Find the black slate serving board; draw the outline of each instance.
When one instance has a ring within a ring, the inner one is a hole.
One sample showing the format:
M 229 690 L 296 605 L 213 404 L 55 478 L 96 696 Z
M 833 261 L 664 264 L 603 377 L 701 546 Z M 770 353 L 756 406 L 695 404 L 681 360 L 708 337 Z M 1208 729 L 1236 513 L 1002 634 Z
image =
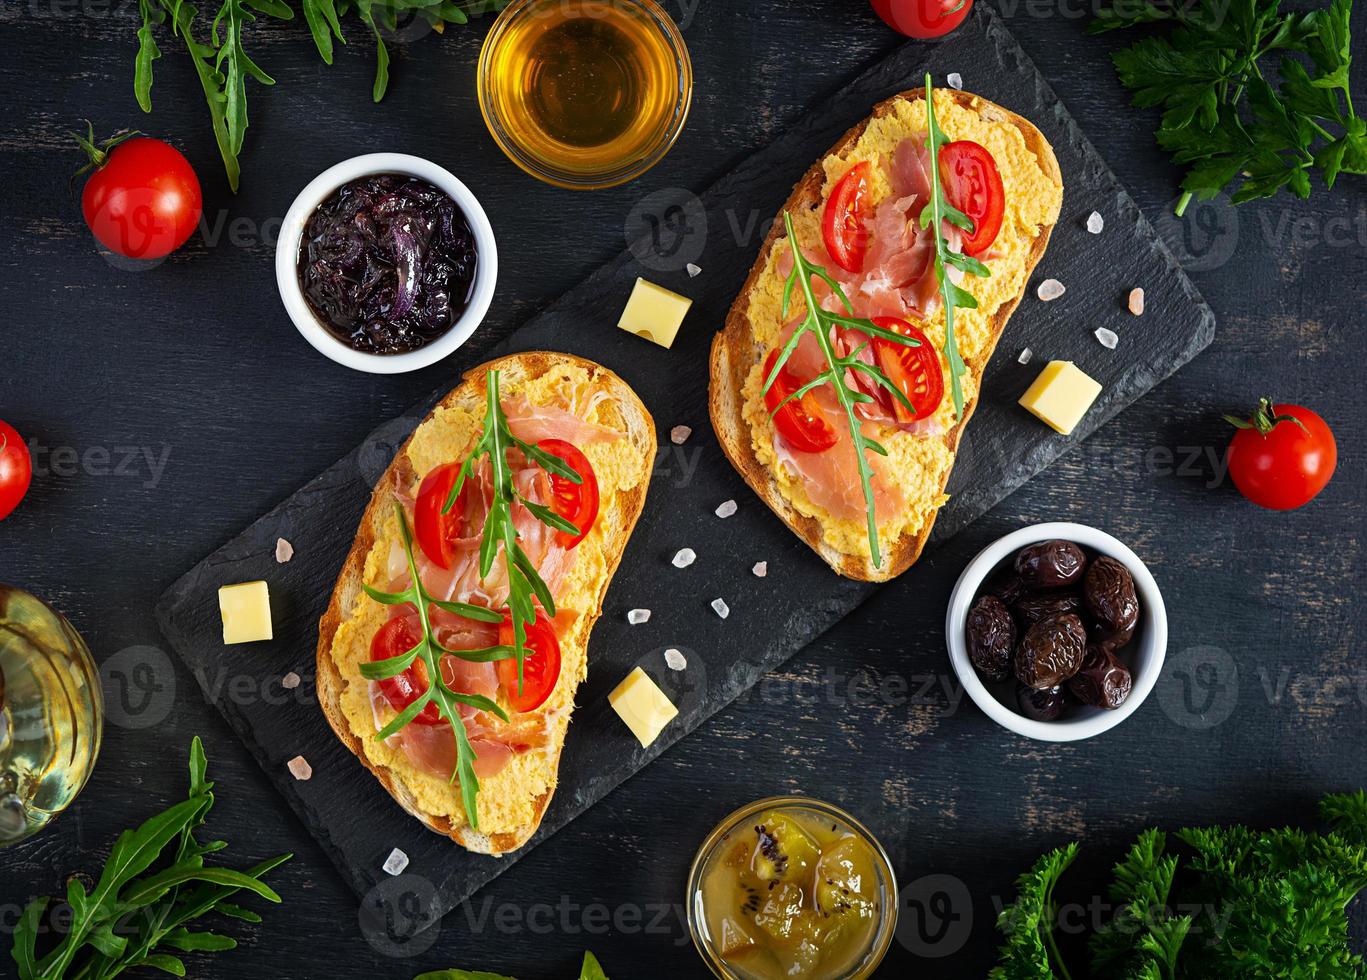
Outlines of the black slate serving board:
M 561 764 L 559 789 L 530 848 L 550 836 L 861 603 L 877 587 L 838 579 L 755 498 L 720 453 L 706 414 L 707 348 L 750 267 L 773 215 L 807 167 L 880 99 L 918 84 L 928 69 L 939 84 L 957 70 L 968 88 L 1033 120 L 1053 145 L 1065 178 L 1064 208 L 1049 249 L 989 368 L 980 405 L 966 433 L 930 547 L 958 531 L 1202 350 L 1214 335 L 1214 317 L 1154 231 L 992 10 L 979 3 L 962 31 L 939 45 L 906 44 L 811 111 L 779 141 L 752 156 L 700 196 L 674 189 L 643 198 L 628 220 L 642 231 L 632 247 L 552 305 L 489 354 L 540 348 L 571 351 L 598 360 L 624 376 L 653 413 L 662 444 L 646 506 L 592 637 L 590 664 Z M 312 685 L 317 626 L 373 483 L 440 391 L 407 413 L 380 426 L 354 451 L 183 576 L 162 596 L 156 615 L 175 650 L 359 895 L 375 929 L 409 937 L 446 913 L 518 859 L 471 855 L 409 818 L 334 737 L 316 705 Z M 1055 435 L 1014 404 L 1043 362 L 1070 358 L 1105 386 L 1100 399 L 1071 438 Z M 616 316 L 638 274 L 693 297 L 694 305 L 671 351 L 616 330 Z M 218 585 L 258 578 L 271 585 L 276 639 L 225 658 L 216 599 Z M 651 748 L 642 750 L 606 703 L 609 690 L 638 664 L 676 701 L 681 713 Z M 1034 284 L 1051 275 L 1071 287 L 1064 297 L 1046 306 L 1033 297 Z M 391 880 L 380 867 L 394 846 L 411 858 L 406 874 Z M 1146 289 L 1147 311 L 1141 320 L 1124 312 L 1124 296 L 1137 284 Z M 1122 335 L 1118 351 L 1106 351 L 1091 334 L 1105 324 Z M 312 780 L 296 782 L 285 766 L 297 754 L 312 763 Z M 668 646 L 686 653 L 688 668 L 674 673 L 662 661 Z M 699 553 L 694 566 L 678 571 L 669 560 L 683 546 Z M 273 559 L 278 536 L 293 542 L 296 556 L 283 566 Z M 1082 223 L 1094 208 L 1107 219 L 1102 236 L 1087 234 Z M 635 606 L 653 610 L 648 624 L 628 626 L 624 613 Z M 667 433 L 681 423 L 694 431 L 683 447 L 670 444 Z M 278 679 L 290 670 L 305 678 L 297 692 L 282 691 Z M 724 522 L 713 514 L 719 502 L 734 498 L 740 511 Z M 475 359 L 457 354 L 450 360 L 453 382 Z M 722 621 L 708 604 L 721 596 L 731 615 Z M 223 683 L 226 670 L 250 677 L 252 685 Z M 266 690 L 271 697 L 236 698 L 238 689 Z M 1028 345 L 1035 358 L 1023 367 L 1015 358 Z M 767 560 L 768 577 L 755 578 L 751 566 Z M 695 278 L 684 271 L 690 261 L 703 268 Z

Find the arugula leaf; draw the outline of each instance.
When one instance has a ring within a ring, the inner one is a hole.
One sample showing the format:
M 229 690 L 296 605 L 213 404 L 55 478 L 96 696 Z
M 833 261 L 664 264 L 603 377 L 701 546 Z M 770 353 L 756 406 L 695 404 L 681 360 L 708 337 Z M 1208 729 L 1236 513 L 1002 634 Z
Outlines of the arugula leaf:
M 581 969 L 580 980 L 608 980 L 604 971 L 599 962 L 592 952 L 586 951 Z
M 1076 858 L 1079 845 L 1072 843 L 1047 853 L 1017 881 L 1017 899 L 1000 912 L 996 926 L 1006 935 L 1006 943 L 1000 948 L 1001 960 L 988 976 L 994 980 L 1072 980 L 1055 943 L 1054 932 L 1058 911 L 1053 895 L 1058 880 Z
M 794 288 L 800 288 L 805 310 L 804 319 L 796 327 L 779 353 L 762 389 L 766 395 L 779 376 L 804 334 L 812 335 L 829 366 L 811 380 L 783 399 L 771 412 L 771 416 L 790 401 L 822 385 L 830 385 L 846 417 L 854 447 L 866 506 L 867 528 L 873 566 L 881 567 L 872 481 L 872 470 L 865 451 L 887 456 L 887 450 L 865 434 L 855 410 L 856 405 L 873 401 L 873 397 L 848 382 L 851 372 L 860 372 L 890 393 L 910 410 L 914 411 L 907 396 L 877 367 L 862 360 L 863 345 L 842 357 L 836 355 L 831 337 L 833 330 L 840 327 L 859 331 L 870 339 L 879 338 L 907 346 L 919 346 L 919 341 L 879 327 L 869 320 L 853 317 L 853 307 L 839 284 L 824 268 L 809 261 L 802 252 L 789 213 L 784 211 L 784 220 L 793 266 L 785 285 L 781 308 L 782 316 L 786 322 Z M 827 311 L 816 301 L 811 282 L 813 277 L 825 282 L 851 315 L 845 316 Z
M 447 969 L 422 973 L 413 980 L 514 980 L 514 978 L 489 972 L 454 969 Z M 608 980 L 599 962 L 592 952 L 586 950 L 578 980 Z

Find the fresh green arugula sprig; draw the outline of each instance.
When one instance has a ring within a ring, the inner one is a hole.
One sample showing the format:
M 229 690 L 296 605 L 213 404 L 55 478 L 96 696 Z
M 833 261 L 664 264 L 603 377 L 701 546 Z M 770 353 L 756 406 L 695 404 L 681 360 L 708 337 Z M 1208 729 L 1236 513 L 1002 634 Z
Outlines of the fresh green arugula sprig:
M 245 890 L 277 904 L 281 898 L 259 879 L 292 857 L 289 853 L 260 863 L 242 872 L 204 865 L 204 857 L 228 846 L 222 841 L 200 843 L 195 835 L 214 803 L 213 783 L 206 780 L 207 762 L 201 741 L 196 735 L 190 748 L 190 791 L 187 799 L 118 837 L 97 883 L 89 893 L 75 876 L 67 882 L 66 901 L 70 909 L 69 924 L 59 945 L 41 957 L 37 955 L 37 939 L 49 898 L 39 897 L 26 907 L 15 930 L 12 953 L 22 980 L 107 980 L 135 967 L 152 967 L 177 976 L 185 976 L 185 964 L 175 953 L 230 950 L 237 945 L 231 937 L 208 931 L 191 931 L 190 924 L 212 912 L 259 924 L 259 915 L 227 900 Z M 157 870 L 152 869 L 168 853 L 172 856 Z
M 484 971 L 473 971 L 458 969 L 445 969 L 421 974 L 413 980 L 514 980 L 514 978 Z M 609 980 L 599 962 L 592 952 L 585 951 L 578 980 Z
M 827 363 L 828 367 L 783 399 L 771 412 L 771 417 L 784 405 L 823 385 L 830 385 L 847 419 L 856 455 L 867 510 L 867 525 L 873 566 L 881 567 L 871 470 L 865 450 L 888 456 L 886 448 L 866 435 L 855 412 L 856 404 L 872 402 L 874 397 L 847 382 L 848 372 L 860 372 L 888 391 L 911 411 L 915 411 L 906 395 L 876 366 L 859 357 L 867 346 L 867 342 L 842 357 L 835 353 L 830 332 L 838 326 L 856 330 L 871 338 L 878 338 L 907 346 L 920 346 L 919 341 L 877 326 L 868 319 L 854 317 L 852 305 L 838 282 L 822 267 L 811 262 L 803 255 L 795 234 L 790 215 L 785 210 L 783 218 L 794 263 L 784 288 L 781 311 L 786 321 L 794 288 L 801 288 L 806 313 L 781 350 L 761 389 L 767 394 L 805 334 L 812 334 Z M 813 276 L 825 282 L 851 315 L 845 316 L 825 310 L 816 302 L 811 281 Z
M 1331 832 L 1322 834 L 1291 828 L 1257 831 L 1242 826 L 1193 828 L 1177 833 L 1185 855 L 1165 854 L 1166 836 L 1155 830 L 1145 831 L 1116 868 L 1110 894 L 1117 911 L 1090 939 L 1091 975 L 1106 980 L 1203 980 L 1213 977 L 1313 977 L 1328 980 L 1362 980 L 1365 962 L 1350 949 L 1346 907 L 1367 885 L 1367 794 L 1360 792 L 1327 796 L 1318 807 Z M 998 920 L 1006 941 L 992 977 L 1002 980 L 1068 980 L 1069 974 L 1052 936 L 1058 917 L 1053 890 L 1078 851 L 1076 843 L 1047 854 L 1018 883 L 1018 896 Z M 1177 909 L 1200 909 L 1198 916 L 1176 914 Z
M 461 468 L 442 510 L 443 514 L 449 513 L 455 505 L 463 487 L 483 458 L 489 461 L 493 493 L 481 538 L 479 571 L 482 579 L 489 576 L 501 545 L 504 556 L 509 588 L 508 604 L 514 637 L 513 650 L 517 660 L 519 696 L 523 687 L 526 650 L 526 627 L 535 620 L 538 599 L 550 618 L 556 615 L 554 599 L 536 567 L 521 547 L 512 516 L 513 504 L 519 503 L 539 521 L 555 530 L 577 536 L 581 530 L 547 506 L 522 496 L 517 490 L 507 458 L 509 450 L 519 450 L 524 457 L 552 475 L 580 484 L 583 478 L 562 459 L 512 435 L 500 402 L 498 370 L 490 369 L 486 381 L 486 415 L 483 433 Z
M 1303 199 L 1311 193 L 1310 175 L 1317 170 L 1331 190 L 1340 173 L 1367 173 L 1367 121 L 1355 113 L 1350 88 L 1351 0 L 1332 0 L 1327 7 L 1310 11 L 1282 11 L 1278 0 L 1122 0 L 1103 10 L 1089 26 L 1092 33 L 1156 22 L 1173 26 L 1167 34 L 1147 37 L 1112 55 L 1119 79 L 1133 94 L 1134 105 L 1165 109 L 1156 137 L 1161 147 L 1187 169 L 1176 213 L 1182 215 L 1192 196 L 1208 200 L 1238 182 L 1231 199 L 1236 203 L 1272 196 L 1284 187 Z
M 513 648 L 501 645 L 471 650 L 448 650 L 437 641 L 429 610 L 435 607 L 468 619 L 488 623 L 502 622 L 500 614 L 484 607 L 462 602 L 438 600 L 427 591 L 418 574 L 412 536 L 402 504 L 395 500 L 394 506 L 409 572 L 410 585 L 400 592 L 384 592 L 363 583 L 363 590 L 374 600 L 386 605 L 412 605 L 417 611 L 422 636 L 412 649 L 388 658 L 360 663 L 360 673 L 368 680 L 385 680 L 401 674 L 421 658 L 429 681 L 425 691 L 377 732 L 374 739 L 384 741 L 413 721 L 430 704 L 436 704 L 441 717 L 451 725 L 457 749 L 457 764 L 452 774 L 452 782 L 459 780 L 464 808 L 471 828 L 478 831 L 477 800 L 479 784 L 473 768 L 476 756 L 458 706 L 465 705 L 493 714 L 506 722 L 509 716 L 496 702 L 486 697 L 454 691 L 446 682 L 440 668 L 442 656 L 451 656 L 471 662 L 490 662 L 513 657 Z
M 930 73 L 925 74 L 925 95 L 927 118 L 927 146 L 930 156 L 929 170 L 931 187 L 930 197 L 918 217 L 921 228 L 933 228 L 935 248 L 934 271 L 942 294 L 946 328 L 944 353 L 948 363 L 955 420 L 962 418 L 964 401 L 961 379 L 968 369 L 958 348 L 954 323 L 955 308 L 976 309 L 978 305 L 975 297 L 952 280 L 946 271 L 951 266 L 963 272 L 982 277 L 990 276 L 990 270 L 981 261 L 950 248 L 943 232 L 943 222 L 947 221 L 963 230 L 973 231 L 973 221 L 961 211 L 950 204 L 945 193 L 938 165 L 940 149 L 949 141 L 938 123 L 934 108 L 933 91 Z
M 238 190 L 240 175 L 239 155 L 243 147 L 247 125 L 247 78 L 269 86 L 275 81 L 250 58 L 243 45 L 244 28 L 260 15 L 285 22 L 295 18 L 289 0 L 223 0 L 209 26 L 206 43 L 197 7 L 182 0 L 138 0 L 141 25 L 137 31 L 138 47 L 134 63 L 134 93 L 143 112 L 150 112 L 154 61 L 162 56 L 156 40 L 156 28 L 170 21 L 172 36 L 182 38 L 195 66 L 209 108 L 212 126 L 231 190 Z M 380 102 L 388 88 L 390 59 L 384 35 L 398 30 L 400 14 L 419 18 L 438 31 L 447 23 L 463 25 L 473 16 L 502 9 L 510 0 L 300 0 L 304 17 L 322 61 L 332 65 L 335 41 L 345 43 L 341 19 L 351 12 L 369 30 L 376 42 L 376 69 L 372 91 L 374 102 Z

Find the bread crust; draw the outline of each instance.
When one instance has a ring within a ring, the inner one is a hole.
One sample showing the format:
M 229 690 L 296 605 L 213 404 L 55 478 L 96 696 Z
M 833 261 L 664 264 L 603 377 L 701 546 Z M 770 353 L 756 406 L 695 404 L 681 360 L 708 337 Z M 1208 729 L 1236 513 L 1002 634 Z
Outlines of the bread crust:
M 755 340 L 748 314 L 750 295 L 765 270 L 775 242 L 785 235 L 782 221 L 775 220 L 711 350 L 709 408 L 713 426 L 725 454 L 756 494 L 805 542 L 840 575 L 861 581 L 886 581 L 901 574 L 919 558 L 933 527 L 939 508 L 934 509 L 917 534 L 903 534 L 885 545 L 882 568 L 874 567 L 869 557 L 841 552 L 824 542 L 821 520 L 799 513 L 783 495 L 769 468 L 756 456 L 745 417 L 743 388 L 751 367 L 767 353 Z M 848 151 L 863 134 L 871 121 L 890 114 L 897 101 L 925 98 L 924 87 L 903 91 L 877 104 L 868 118 L 846 132 L 803 176 L 779 212 L 819 207 L 825 178 L 824 159 Z M 960 105 L 989 119 L 1015 125 L 1048 179 L 1062 189 L 1062 174 L 1050 145 L 1033 123 L 979 96 L 957 90 L 940 89 Z M 980 379 L 1003 330 L 1023 296 L 1023 292 L 1001 306 L 992 317 L 990 341 L 979 355 L 965 360 L 970 370 Z M 937 438 L 943 439 L 952 457 L 977 403 L 977 395 L 965 402 L 962 416 L 950 430 Z M 1026 280 L 1046 250 L 1054 226 L 1042 224 L 1026 257 Z M 937 491 L 943 493 L 953 466 L 949 466 Z
M 433 831 L 444 834 L 471 851 L 497 856 L 521 847 L 537 831 L 554 791 L 563 738 L 555 746 L 548 789 L 533 800 L 534 819 L 514 832 L 486 834 L 472 830 L 467 824 L 454 825 L 448 817 L 423 810 L 400 771 L 369 759 L 342 709 L 342 696 L 348 682 L 331 653 L 336 634 L 364 595 L 361 587 L 366 561 L 387 520 L 395 491 L 412 489 L 417 478 L 407 458 L 411 434 L 376 484 L 320 624 L 316 660 L 318 698 L 326 718 L 339 739 L 376 778 L 389 794 L 406 810 Z M 654 421 L 634 391 L 617 374 L 589 360 L 563 353 L 532 351 L 494 359 L 464 372 L 462 382 L 442 399 L 413 431 L 415 435 L 440 410 L 474 397 L 482 403 L 485 397 L 487 372 L 491 368 L 532 380 L 556 367 L 567 364 L 586 369 L 593 376 L 605 380 L 626 423 L 626 434 L 648 465 L 656 449 Z M 605 548 L 607 571 L 599 585 L 593 605 L 575 620 L 561 644 L 587 643 L 591 629 L 601 613 L 603 597 L 623 555 L 627 542 L 643 508 L 649 481 L 648 476 L 631 487 L 617 492 L 622 518 L 620 530 Z

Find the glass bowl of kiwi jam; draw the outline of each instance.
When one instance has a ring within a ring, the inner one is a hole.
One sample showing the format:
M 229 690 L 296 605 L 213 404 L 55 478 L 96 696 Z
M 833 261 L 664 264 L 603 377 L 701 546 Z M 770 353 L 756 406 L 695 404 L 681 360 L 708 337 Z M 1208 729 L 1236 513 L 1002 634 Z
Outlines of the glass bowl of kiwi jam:
M 831 980 L 869 977 L 886 954 L 895 930 L 897 915 L 897 887 L 890 859 L 878 841 L 863 825 L 835 805 L 803 797 L 770 797 L 744 806 L 723 819 L 701 844 L 689 873 L 686 897 L 688 920 L 693 942 L 715 976 L 729 980 Z
M 496 143 L 514 164 L 543 181 L 568 189 L 593 189 L 615 186 L 637 177 L 664 156 L 682 131 L 691 102 L 693 83 L 691 62 L 681 33 L 669 14 L 653 0 L 511 0 L 486 35 L 478 64 L 477 87 L 481 112 Z

